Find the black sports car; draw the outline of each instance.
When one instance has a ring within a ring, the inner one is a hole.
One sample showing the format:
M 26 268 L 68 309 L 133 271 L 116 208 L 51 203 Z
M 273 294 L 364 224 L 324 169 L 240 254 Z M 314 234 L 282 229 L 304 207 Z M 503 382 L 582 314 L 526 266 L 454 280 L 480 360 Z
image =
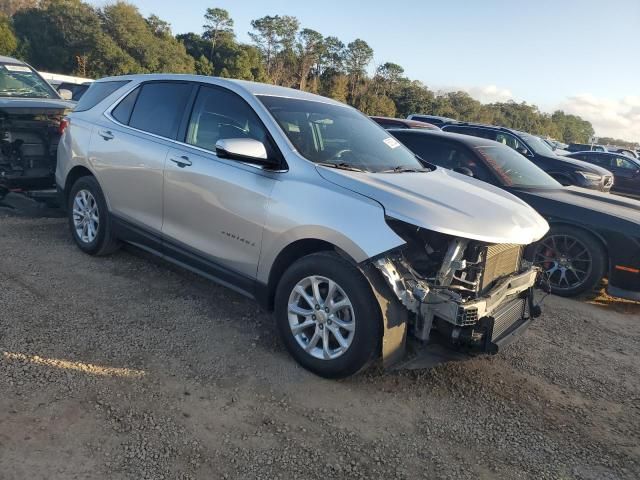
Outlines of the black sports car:
M 577 187 L 565 187 L 514 150 L 491 140 L 465 135 L 444 132 L 409 130 L 389 130 L 392 134 L 426 162 L 462 173 L 506 190 L 528 203 L 547 219 L 551 228 L 548 234 L 527 253 L 528 258 L 542 267 L 553 293 L 565 296 L 572 296 L 594 288 L 604 276 L 609 278 L 608 291 L 611 295 L 640 301 L 640 201 Z

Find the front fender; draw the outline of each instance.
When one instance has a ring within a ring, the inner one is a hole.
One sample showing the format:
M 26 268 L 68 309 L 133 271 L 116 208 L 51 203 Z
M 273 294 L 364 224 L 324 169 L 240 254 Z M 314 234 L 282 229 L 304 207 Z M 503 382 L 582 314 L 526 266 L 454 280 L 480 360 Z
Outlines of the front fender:
M 289 245 L 299 240 L 312 239 L 329 243 L 340 249 L 357 264 L 406 243 L 386 224 L 383 206 L 373 200 L 342 188 L 328 184 L 318 176 L 317 182 L 291 181 L 281 182 L 275 185 L 270 202 L 267 208 L 267 217 L 262 242 L 262 249 L 257 274 L 257 281 L 267 284 L 272 266 L 279 254 Z

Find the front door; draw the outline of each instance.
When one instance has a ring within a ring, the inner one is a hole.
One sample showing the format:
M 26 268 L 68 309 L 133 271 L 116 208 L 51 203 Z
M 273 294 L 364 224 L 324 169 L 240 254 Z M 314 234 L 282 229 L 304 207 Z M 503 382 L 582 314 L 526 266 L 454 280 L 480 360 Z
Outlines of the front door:
M 622 155 L 614 156 L 616 157 L 611 156 L 611 164 L 609 168 L 614 175 L 615 179 L 613 190 L 627 195 L 640 196 L 640 166 L 632 160 Z
M 271 192 L 281 173 L 273 172 L 241 162 L 218 158 L 215 153 L 216 142 L 221 139 L 238 138 L 251 138 L 264 142 L 269 153 L 275 153 L 264 127 L 251 107 L 236 94 L 224 88 L 212 86 L 201 86 L 195 101 L 183 145 L 170 150 L 165 168 L 163 237 L 165 252 L 232 285 L 242 281 L 255 279 L 260 252 L 263 228 Z

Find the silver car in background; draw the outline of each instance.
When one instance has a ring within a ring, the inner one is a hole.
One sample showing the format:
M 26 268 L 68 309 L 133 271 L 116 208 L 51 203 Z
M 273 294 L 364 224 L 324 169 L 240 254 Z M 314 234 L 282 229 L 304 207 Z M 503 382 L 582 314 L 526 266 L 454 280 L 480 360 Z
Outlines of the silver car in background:
M 93 84 L 67 119 L 58 150 L 56 181 L 67 208 L 71 232 L 79 248 L 91 255 L 109 254 L 122 242 L 128 242 L 217 281 L 274 309 L 277 328 L 287 349 L 302 366 L 324 377 L 343 377 L 356 373 L 379 356 L 387 366 L 404 357 L 410 342 L 443 359 L 442 351 L 462 354 L 493 353 L 524 330 L 539 311 L 531 295 L 538 271 L 522 260 L 524 248 L 544 235 L 549 226 L 533 209 L 512 195 L 454 172 L 425 165 L 384 130 L 355 109 L 329 99 L 294 90 L 257 83 L 185 75 L 142 75 L 105 78 Z

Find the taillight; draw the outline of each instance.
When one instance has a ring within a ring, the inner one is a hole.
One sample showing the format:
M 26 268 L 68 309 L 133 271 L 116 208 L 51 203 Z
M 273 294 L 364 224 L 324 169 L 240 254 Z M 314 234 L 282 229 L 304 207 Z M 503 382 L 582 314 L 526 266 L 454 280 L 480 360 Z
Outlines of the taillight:
M 58 131 L 61 136 L 70 124 L 70 120 L 67 116 L 60 121 Z

